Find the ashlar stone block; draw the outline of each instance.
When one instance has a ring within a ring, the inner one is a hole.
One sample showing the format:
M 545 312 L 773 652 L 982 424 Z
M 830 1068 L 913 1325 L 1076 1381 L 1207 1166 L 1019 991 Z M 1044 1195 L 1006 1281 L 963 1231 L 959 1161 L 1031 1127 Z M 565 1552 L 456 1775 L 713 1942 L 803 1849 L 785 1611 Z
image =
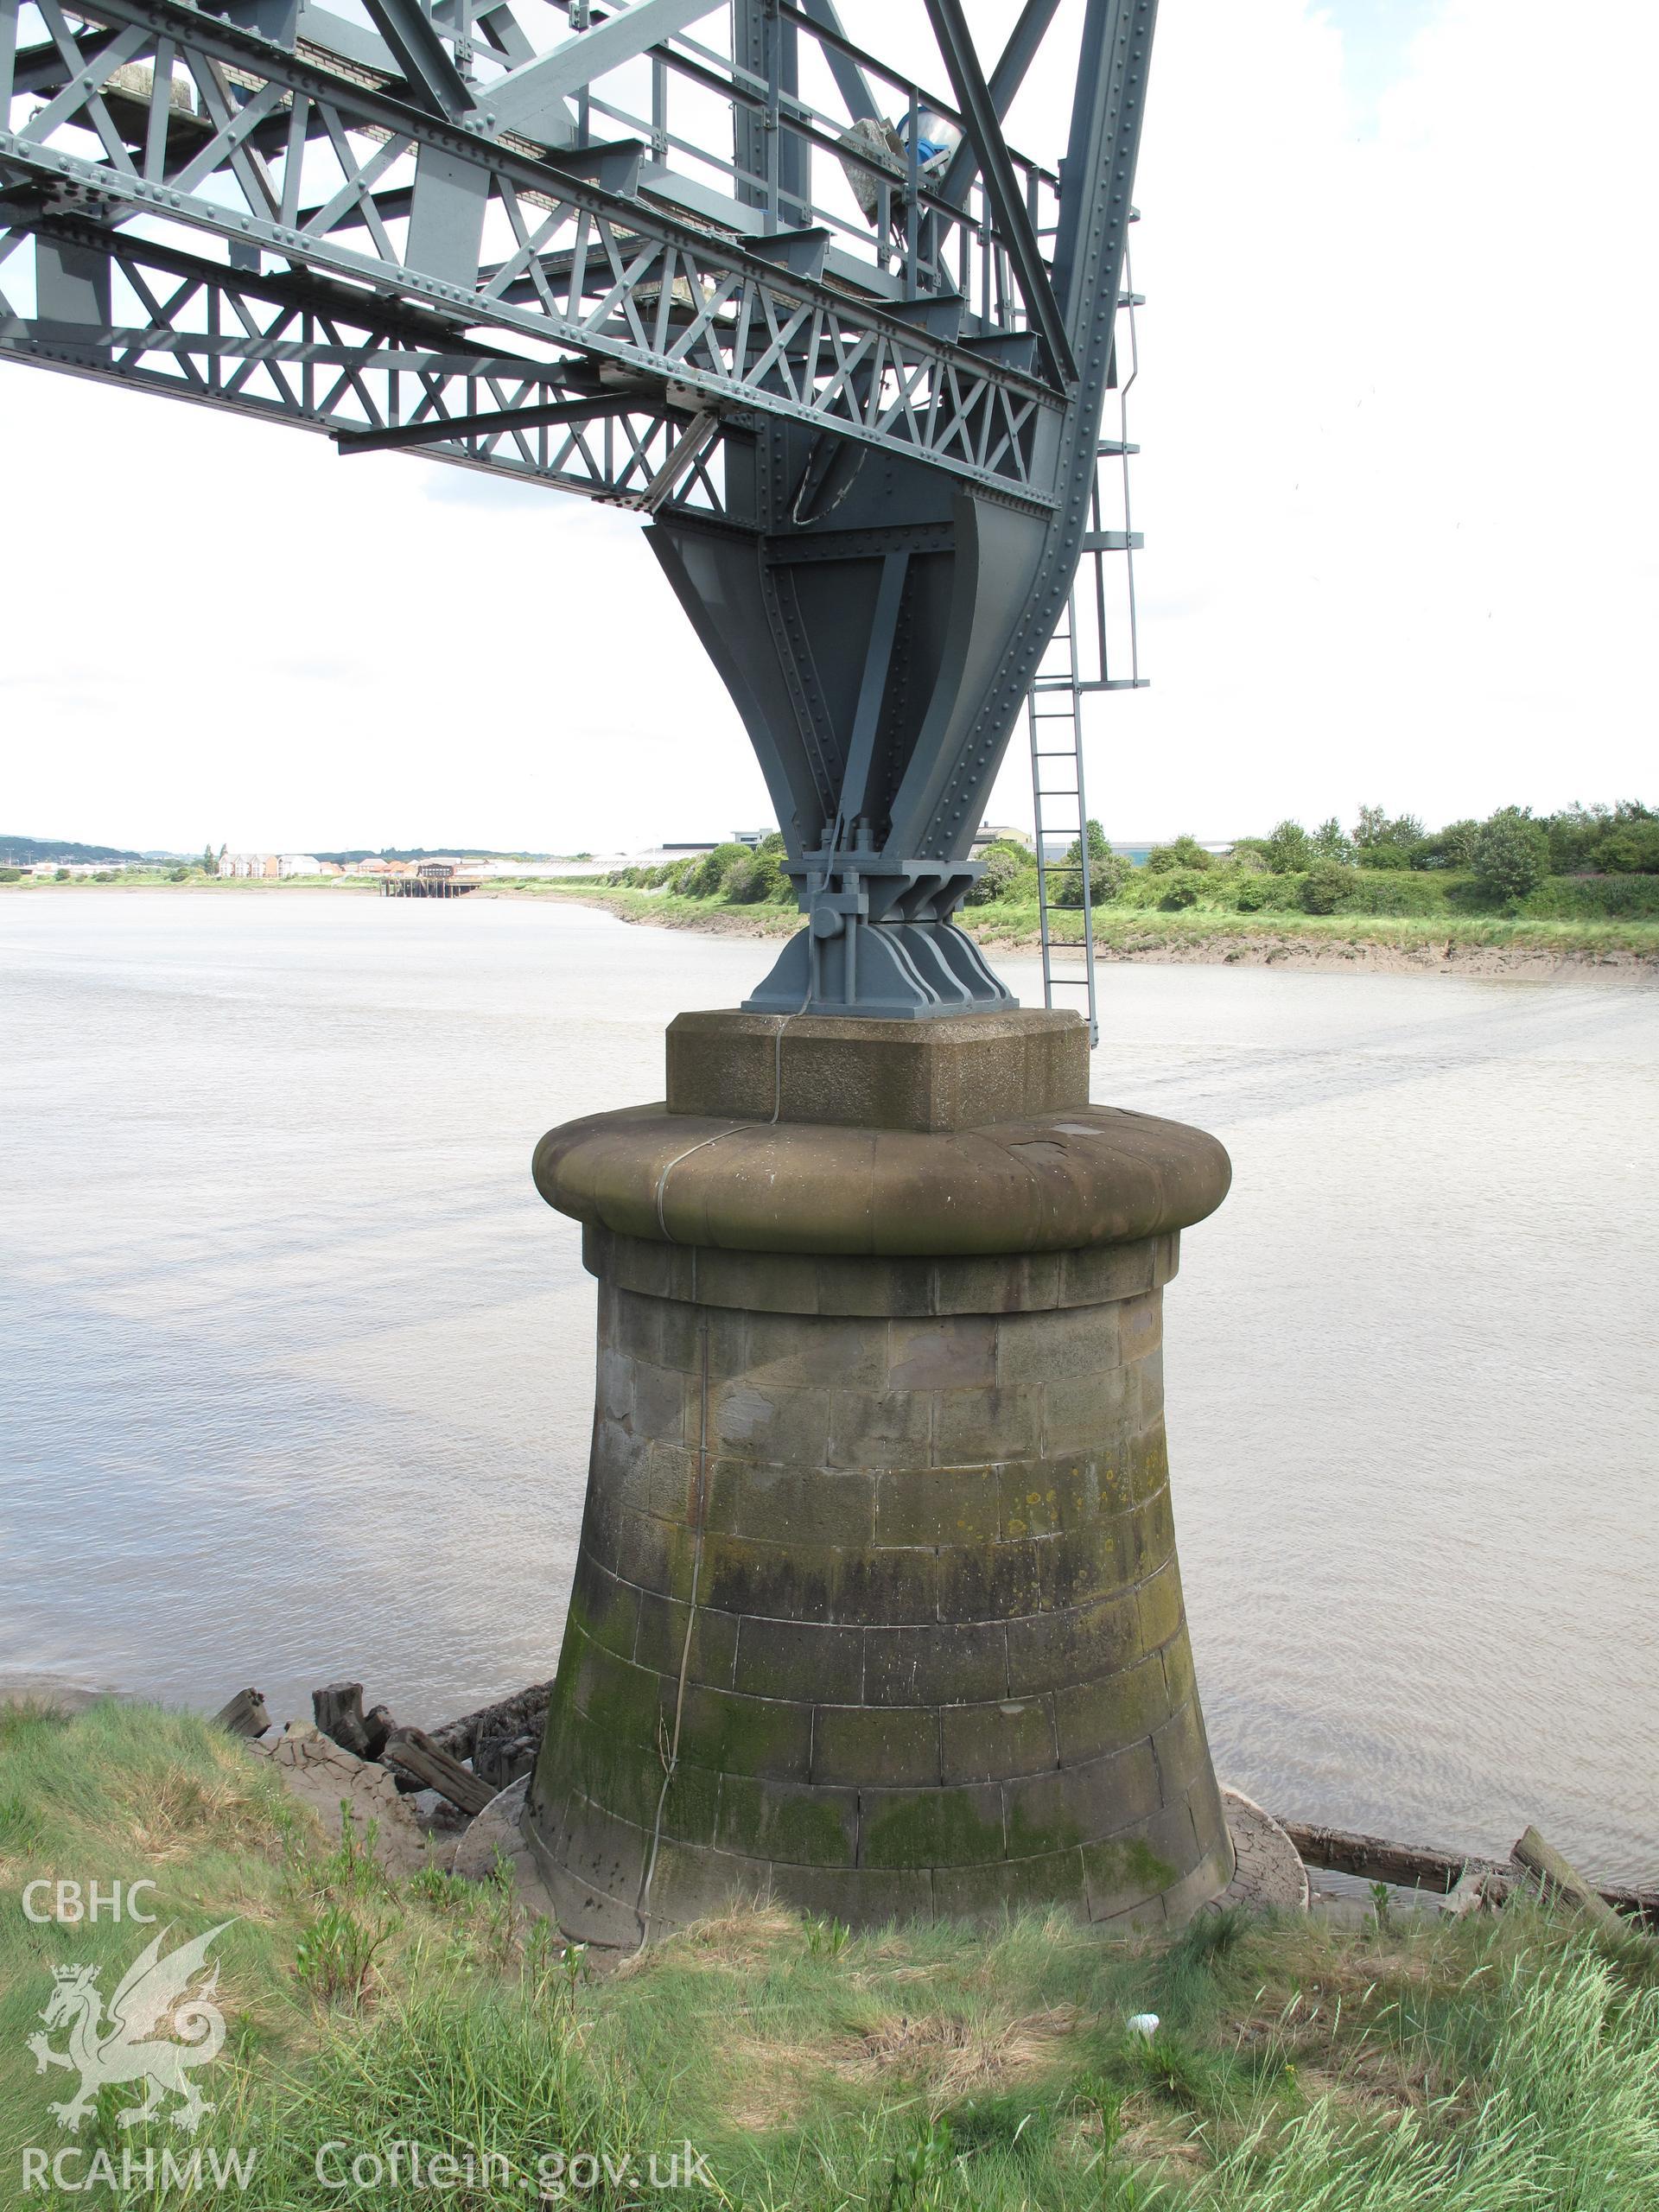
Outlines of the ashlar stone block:
M 924 1911 L 983 1916 L 1034 1903 L 1112 1924 L 1179 1920 L 1225 1885 L 1231 1855 L 1198 1702 L 1175 1552 L 1162 1408 L 1161 1291 L 1177 1265 L 1179 1233 L 1220 1202 L 1226 1159 L 1201 1132 L 1090 1104 L 1076 1024 L 834 1023 L 785 1035 L 785 1095 L 773 1119 L 774 1022 L 715 1014 L 679 1027 L 677 1106 L 595 1117 L 543 1139 L 534 1171 L 545 1196 L 582 1222 L 584 1257 L 600 1280 L 596 1418 L 576 1583 L 524 1830 L 567 1929 L 587 1940 L 627 1944 L 763 1891 L 860 1927 Z M 687 1152 L 686 1130 L 726 1128 L 720 1144 Z

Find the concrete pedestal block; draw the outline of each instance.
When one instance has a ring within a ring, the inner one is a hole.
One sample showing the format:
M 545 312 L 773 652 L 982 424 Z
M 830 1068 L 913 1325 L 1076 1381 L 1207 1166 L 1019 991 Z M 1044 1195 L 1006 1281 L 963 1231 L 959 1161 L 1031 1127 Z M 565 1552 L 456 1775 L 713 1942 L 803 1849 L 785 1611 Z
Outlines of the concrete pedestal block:
M 1074 1016 L 1020 1014 L 918 1025 L 696 1015 L 671 1030 L 670 1103 L 570 1123 L 543 1141 L 535 1171 L 544 1196 L 584 1223 L 584 1259 L 600 1281 L 598 1382 L 588 1497 L 563 1649 L 524 1829 L 565 1929 L 582 1939 L 630 1945 L 760 1891 L 861 1926 L 912 1913 L 988 1914 L 1007 1904 L 1059 1904 L 1096 1920 L 1182 1919 L 1225 1887 L 1233 1863 L 1195 1688 L 1175 1551 L 1163 1421 L 1160 1300 L 1184 1228 L 1220 1203 L 1230 1173 L 1222 1147 L 1196 1130 L 1088 1104 L 1086 1044 Z M 842 1120 L 849 1095 L 886 1123 Z

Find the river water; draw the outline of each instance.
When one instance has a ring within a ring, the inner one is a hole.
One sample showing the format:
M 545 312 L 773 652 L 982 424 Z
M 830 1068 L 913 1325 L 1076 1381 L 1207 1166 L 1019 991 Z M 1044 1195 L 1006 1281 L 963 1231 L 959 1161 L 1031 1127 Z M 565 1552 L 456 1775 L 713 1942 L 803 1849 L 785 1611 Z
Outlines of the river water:
M 573 1228 L 541 1205 L 527 1173 L 534 1140 L 556 1120 L 661 1094 L 662 1029 L 678 1007 L 734 1004 L 770 959 L 755 942 L 630 928 L 594 910 L 511 901 L 390 902 L 341 893 L 86 892 L 6 895 L 0 903 L 0 1671 L 52 1674 L 207 1707 L 254 1681 L 279 1715 L 307 1709 L 309 1687 L 341 1675 L 429 1724 L 552 1671 L 580 1518 L 592 1389 L 594 1297 Z M 1191 1233 L 1166 1307 L 1168 1402 L 1177 1514 L 1193 1641 L 1219 1770 L 1281 1813 L 1499 1853 L 1530 1820 L 1604 1878 L 1659 1879 L 1659 993 L 1639 984 L 1287 974 L 1245 968 L 1105 968 L 1096 1097 L 1202 1124 L 1229 1145 L 1236 1181 L 1222 1212 Z M 1001 962 L 1027 1003 L 1040 997 L 1030 963 Z

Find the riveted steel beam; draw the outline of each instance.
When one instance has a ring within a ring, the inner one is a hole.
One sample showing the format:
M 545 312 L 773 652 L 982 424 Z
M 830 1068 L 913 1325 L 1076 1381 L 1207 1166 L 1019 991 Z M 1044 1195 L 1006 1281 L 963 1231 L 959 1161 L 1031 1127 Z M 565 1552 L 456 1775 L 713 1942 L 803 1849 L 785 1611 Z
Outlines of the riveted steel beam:
M 100 195 L 117 225 L 139 219 L 220 238 L 242 260 L 267 255 L 411 302 L 462 327 L 489 327 L 511 346 L 535 340 L 678 383 L 714 404 L 751 408 L 908 456 L 1045 508 L 1052 497 L 1031 470 L 1039 422 L 1055 400 L 1035 379 L 944 340 L 803 269 L 779 266 L 742 243 L 582 174 L 588 156 L 535 158 L 475 128 L 442 117 L 171 0 L 94 0 L 76 16 L 90 42 L 118 33 L 108 51 L 88 53 L 67 32 L 60 81 L 37 113 L 13 104 L 0 137 L 0 178 Z M 121 127 L 100 115 L 101 62 L 118 51 L 124 68 Z M 188 111 L 176 103 L 175 83 L 196 87 Z M 21 0 L 0 0 L 0 18 L 16 16 Z

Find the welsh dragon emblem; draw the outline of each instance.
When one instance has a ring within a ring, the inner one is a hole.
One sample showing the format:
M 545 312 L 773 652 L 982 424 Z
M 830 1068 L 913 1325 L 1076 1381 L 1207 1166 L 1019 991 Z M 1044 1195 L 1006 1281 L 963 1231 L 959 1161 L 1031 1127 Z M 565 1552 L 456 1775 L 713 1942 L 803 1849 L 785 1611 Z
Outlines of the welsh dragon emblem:
M 96 1966 L 67 1965 L 54 1967 L 54 1992 L 41 2016 L 45 2028 L 27 2038 L 40 2075 L 53 2065 L 81 2075 L 77 2094 L 48 2107 L 61 2126 L 74 2133 L 105 2084 L 131 2082 L 146 2083 L 144 2101 L 118 2113 L 119 2125 L 126 2128 L 157 2117 L 169 2092 L 183 2100 L 168 2115 L 175 2125 L 192 2132 L 212 2108 L 190 2075 L 219 2055 L 225 2035 L 224 2016 L 212 2000 L 219 1980 L 217 1962 L 207 1980 L 192 1992 L 190 1984 L 206 1970 L 207 1950 L 231 1922 L 225 1922 L 162 1956 L 162 1946 L 171 1928 L 163 1928 L 128 1969 L 110 2000 L 106 2017 Z M 52 2049 L 48 2032 L 68 2023 L 67 2050 Z

